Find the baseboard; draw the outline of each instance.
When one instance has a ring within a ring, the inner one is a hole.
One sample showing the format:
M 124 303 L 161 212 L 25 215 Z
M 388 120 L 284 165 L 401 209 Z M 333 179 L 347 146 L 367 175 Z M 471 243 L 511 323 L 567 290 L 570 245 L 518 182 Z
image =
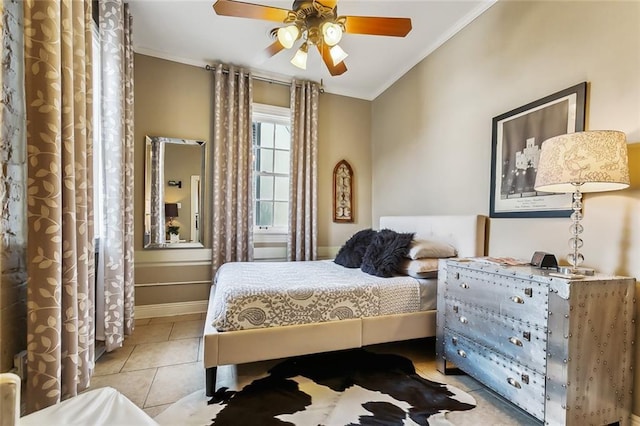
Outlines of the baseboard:
M 208 300 L 198 301 L 180 302 L 159 304 L 147 305 L 140 305 L 135 307 L 135 319 L 141 319 L 159 317 L 171 316 L 206 312 L 208 307 Z
M 631 425 L 634 426 L 640 426 L 640 416 L 633 414 L 631 416 Z

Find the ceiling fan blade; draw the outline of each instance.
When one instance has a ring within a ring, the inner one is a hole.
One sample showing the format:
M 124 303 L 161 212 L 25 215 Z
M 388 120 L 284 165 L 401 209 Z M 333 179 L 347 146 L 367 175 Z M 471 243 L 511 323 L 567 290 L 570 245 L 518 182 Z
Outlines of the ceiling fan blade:
M 276 39 L 273 43 L 266 48 L 261 54 L 259 61 L 261 63 L 265 61 L 275 55 L 286 48 Z
M 217 0 L 213 6 L 214 11 L 219 15 L 273 21 L 282 23 L 288 16 L 289 10 L 285 9 L 237 1 L 231 0 Z
M 322 46 L 317 46 L 320 53 L 322 57 L 324 62 L 332 76 L 337 76 L 342 74 L 347 71 L 347 68 L 343 61 L 342 61 L 336 65 L 333 64 L 333 60 L 331 56 L 329 48 L 326 44 L 322 44 Z
M 345 16 L 346 20 L 345 25 L 345 32 L 351 34 L 356 34 L 377 35 L 403 37 L 409 33 L 412 27 L 410 18 L 378 17 L 356 16 Z

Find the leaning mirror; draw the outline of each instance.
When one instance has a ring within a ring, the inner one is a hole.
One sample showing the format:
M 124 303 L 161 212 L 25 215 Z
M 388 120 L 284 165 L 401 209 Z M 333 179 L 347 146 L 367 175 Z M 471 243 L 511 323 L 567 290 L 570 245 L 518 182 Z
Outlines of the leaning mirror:
M 201 216 L 204 184 L 205 150 L 205 141 L 152 136 L 146 136 L 145 159 L 145 189 L 144 248 L 192 248 L 203 247 L 201 231 Z

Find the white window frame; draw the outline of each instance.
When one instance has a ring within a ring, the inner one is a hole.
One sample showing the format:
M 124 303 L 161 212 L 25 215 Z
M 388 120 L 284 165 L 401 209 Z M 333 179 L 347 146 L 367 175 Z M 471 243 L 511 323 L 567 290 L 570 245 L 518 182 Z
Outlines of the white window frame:
M 291 126 L 291 115 L 290 108 L 256 103 L 252 104 L 252 121 L 268 122 Z M 286 242 L 286 237 L 288 233 L 288 227 L 278 227 L 262 228 L 255 225 L 253 230 L 255 242 L 271 243 Z M 255 177 L 252 177 L 252 185 L 255 185 L 255 181 Z M 255 209 L 255 200 L 253 208 Z M 255 193 L 255 186 L 254 187 L 254 195 Z M 254 215 L 256 214 L 254 209 Z

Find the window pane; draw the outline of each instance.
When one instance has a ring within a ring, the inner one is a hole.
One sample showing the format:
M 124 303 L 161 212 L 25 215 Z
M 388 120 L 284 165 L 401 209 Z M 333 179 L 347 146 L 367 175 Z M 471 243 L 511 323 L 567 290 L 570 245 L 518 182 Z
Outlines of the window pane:
M 290 149 L 291 136 L 289 126 L 281 125 L 276 125 L 275 130 L 275 147 L 282 149 Z
M 289 151 L 274 151 L 275 159 L 275 163 L 274 172 L 282 174 L 289 174 L 289 168 L 290 156 Z
M 274 202 L 274 226 L 278 226 L 287 227 L 288 225 L 288 202 Z
M 275 177 L 275 195 L 274 200 L 284 201 L 288 201 L 289 197 L 289 177 Z
M 257 149 L 256 156 L 256 169 L 261 172 L 268 172 L 273 173 L 273 155 L 274 151 L 271 149 L 266 149 Z
M 256 226 L 272 226 L 273 220 L 273 202 L 257 202 L 256 221 Z
M 262 122 L 260 126 L 261 131 L 260 134 L 260 147 L 267 147 L 272 148 L 274 145 L 274 123 L 266 123 Z
M 257 199 L 262 200 L 273 200 L 273 196 L 274 194 L 273 189 L 274 181 L 274 177 L 270 176 L 258 176 L 258 182 Z

